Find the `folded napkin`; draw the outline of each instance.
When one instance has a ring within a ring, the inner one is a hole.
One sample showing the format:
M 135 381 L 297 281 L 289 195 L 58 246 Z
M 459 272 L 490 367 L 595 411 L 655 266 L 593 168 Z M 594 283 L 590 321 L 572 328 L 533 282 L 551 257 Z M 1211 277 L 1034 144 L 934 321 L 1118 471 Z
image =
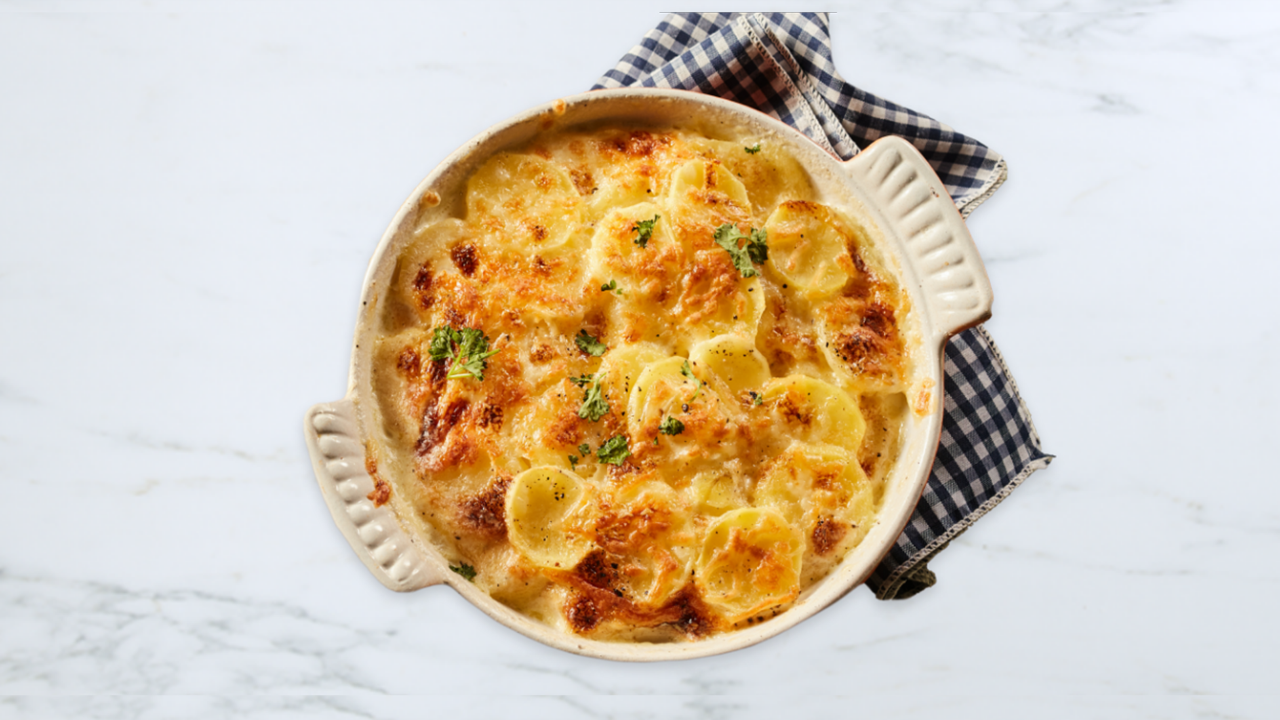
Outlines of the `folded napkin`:
M 592 89 L 640 86 L 692 90 L 729 99 L 765 112 L 793 126 L 834 155 L 846 160 L 877 138 L 896 134 L 913 143 L 935 169 L 965 217 L 1001 185 L 1008 174 L 1003 157 L 978 142 L 931 118 L 872 95 L 844 82 L 832 61 L 826 13 L 679 13 L 668 15 Z M 1029 414 L 994 343 L 981 326 L 955 335 L 946 349 L 945 412 L 940 445 L 927 486 L 906 529 L 867 582 L 880 600 L 908 598 L 937 582 L 926 563 L 947 544 L 1011 493 L 1030 473 L 1047 465 L 1053 457 L 1044 453 Z

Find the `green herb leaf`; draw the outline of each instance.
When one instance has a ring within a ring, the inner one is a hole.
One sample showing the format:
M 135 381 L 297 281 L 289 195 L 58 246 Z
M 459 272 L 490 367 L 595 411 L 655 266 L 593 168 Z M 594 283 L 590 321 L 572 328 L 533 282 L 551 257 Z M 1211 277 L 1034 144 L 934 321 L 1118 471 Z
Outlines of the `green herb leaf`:
M 698 378 L 694 374 L 688 361 L 686 360 L 682 363 L 681 372 L 682 375 L 691 379 L 697 384 L 697 388 L 690 401 L 691 402 L 698 397 L 704 383 Z
M 754 406 L 760 406 L 763 402 L 763 395 L 754 391 L 749 391 Z
M 465 328 L 461 329 L 461 339 L 458 343 L 454 364 L 447 376 L 452 379 L 460 379 L 470 376 L 483 381 L 483 375 L 487 365 L 487 358 L 495 354 L 498 350 L 490 350 L 488 337 L 480 329 Z
M 441 360 L 450 359 L 453 355 L 453 345 L 461 340 L 461 333 L 448 326 L 434 328 L 432 339 L 429 346 L 429 355 L 434 360 Z
M 624 295 L 624 291 L 618 287 L 616 280 L 612 279 L 609 282 L 601 285 L 600 289 L 605 292 L 612 291 L 620 296 Z
M 487 365 L 487 358 L 499 351 L 489 349 L 489 339 L 481 330 L 473 328 L 465 328 L 458 330 L 445 326 L 433 328 L 433 335 L 428 352 L 433 360 L 454 360 L 446 376 L 450 379 L 459 379 L 471 377 L 481 381 Z
M 464 360 L 460 356 L 455 364 L 455 369 L 451 369 L 447 377 L 453 379 L 463 379 L 468 376 L 472 376 L 478 380 L 483 380 L 483 374 L 487 367 L 487 358 L 498 351 L 495 350 L 486 352 L 482 354 L 471 356 Z
M 458 351 L 460 356 L 470 356 L 486 352 L 489 348 L 489 339 L 481 330 L 473 328 L 463 328 L 460 332 L 460 338 L 458 341 Z
M 627 444 L 627 439 L 625 435 L 618 435 L 604 442 L 597 451 L 597 455 L 600 461 L 608 464 L 619 465 L 631 454 Z
M 607 346 L 589 334 L 583 328 L 575 338 L 576 345 L 583 351 L 593 356 L 602 356 L 607 350 Z
M 461 576 L 465 579 L 473 582 L 477 572 L 474 567 L 464 562 L 456 566 L 452 564 L 449 565 L 449 569 Z
M 586 389 L 583 403 L 578 412 L 580 418 L 588 419 L 593 422 L 597 421 L 611 410 L 603 391 L 603 387 L 600 378 L 596 378 Z
M 767 233 L 766 229 L 758 229 L 752 228 L 750 231 L 750 237 L 749 242 L 746 248 L 750 257 L 755 264 L 762 264 L 766 262 L 768 258 Z
M 637 232 L 637 236 L 632 242 L 642 248 L 647 248 L 647 242 L 651 239 L 655 223 L 660 219 L 660 215 L 656 215 L 650 220 L 638 221 L 633 225 L 631 229 Z
M 576 469 L 576 465 L 577 465 L 579 461 L 579 457 L 575 455 L 568 455 L 568 459 L 571 465 L 571 469 Z
M 662 434 L 673 435 L 678 435 L 682 433 L 684 429 L 684 424 L 672 416 L 667 416 L 660 425 L 659 429 Z
M 761 148 L 760 143 L 757 142 L 754 146 L 744 147 L 745 152 L 749 154 L 754 154 L 760 152 Z
M 580 453 L 584 456 L 589 456 L 591 452 L 588 444 L 584 443 L 579 445 L 578 449 Z
M 749 235 L 743 235 L 733 224 L 724 224 L 717 228 L 714 234 L 714 242 L 729 253 L 735 267 L 745 279 L 759 274 L 752 263 L 761 264 L 767 260 L 767 234 L 765 230 L 752 228 Z M 746 240 L 744 246 L 739 246 L 739 240 Z
M 579 387 L 584 387 L 593 381 L 591 375 L 584 374 L 578 377 L 569 377 L 568 380 Z

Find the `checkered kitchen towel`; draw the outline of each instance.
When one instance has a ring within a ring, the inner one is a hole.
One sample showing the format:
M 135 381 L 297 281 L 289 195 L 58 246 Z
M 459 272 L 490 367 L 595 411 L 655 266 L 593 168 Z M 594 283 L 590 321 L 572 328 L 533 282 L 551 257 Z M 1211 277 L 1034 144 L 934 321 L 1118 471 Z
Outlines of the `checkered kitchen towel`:
M 885 135 L 900 135 L 913 143 L 936 170 L 964 216 L 991 195 L 1007 177 L 1003 157 L 978 142 L 937 121 L 848 85 L 838 74 L 832 60 L 827 18 L 824 13 L 681 13 L 669 15 L 603 77 L 593 89 L 638 86 L 687 89 L 719 96 L 756 108 L 792 125 L 836 156 L 847 160 L 857 154 L 860 148 Z M 1053 458 L 1043 452 L 1029 414 L 994 343 L 981 327 L 957 334 L 947 347 L 945 413 L 941 441 L 932 472 L 919 505 L 901 537 L 867 582 L 879 599 L 906 599 L 936 582 L 926 563 L 948 543 L 1008 495 L 1032 472 L 1045 466 Z

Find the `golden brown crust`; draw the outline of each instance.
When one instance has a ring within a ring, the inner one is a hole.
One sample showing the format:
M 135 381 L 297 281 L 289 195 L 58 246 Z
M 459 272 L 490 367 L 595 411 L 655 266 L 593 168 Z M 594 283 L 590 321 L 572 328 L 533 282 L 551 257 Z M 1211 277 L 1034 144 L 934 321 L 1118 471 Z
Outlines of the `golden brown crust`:
M 586 635 L 610 625 L 628 629 L 667 626 L 687 639 L 695 640 L 710 635 L 723 628 L 724 624 L 692 585 L 686 586 L 659 607 L 649 608 L 638 605 L 627 598 L 617 589 L 597 586 L 579 573 L 567 576 L 566 580 L 575 590 L 565 608 L 565 617 L 574 632 Z
M 488 540 L 499 540 L 506 537 L 505 504 L 506 493 L 512 479 L 511 475 L 503 474 L 495 477 L 488 487 L 478 494 L 464 498 L 459 504 L 458 522 L 466 529 Z
M 475 245 L 469 243 L 465 243 L 457 246 L 452 249 L 450 255 L 454 264 L 464 277 L 470 277 L 474 274 L 479 263 L 478 251 Z
M 826 555 L 832 552 L 846 534 L 849 528 L 847 524 L 830 517 L 824 517 L 818 521 L 811 534 L 811 538 L 814 550 L 819 555 Z
M 429 220 L 399 258 L 380 316 L 384 330 L 375 354 L 374 389 L 394 472 L 371 464 L 375 504 L 386 503 L 394 485 L 448 554 L 477 568 L 476 584 L 516 609 L 583 635 L 601 639 L 693 640 L 758 622 L 784 608 L 858 542 L 873 520 L 907 401 L 903 389 L 908 363 L 902 294 L 860 226 L 817 201 L 798 164 L 773 148 L 747 154 L 743 143 L 707 140 L 682 131 L 609 130 L 543 136 L 522 151 L 498 154 L 469 181 L 466 217 Z M 799 286 L 769 262 L 752 264 L 757 275 L 747 278 L 714 234 L 729 224 L 745 237 L 762 228 L 778 207 L 840 239 L 835 266 L 844 284 L 821 290 Z M 459 357 L 432 358 L 436 331 L 481 331 L 489 350 L 476 377 Z M 736 357 L 698 366 L 695 349 L 728 336 L 745 345 L 711 345 Z M 790 383 L 795 377 L 816 378 L 821 386 Z M 711 539 L 712 527 L 724 527 L 722 542 Z

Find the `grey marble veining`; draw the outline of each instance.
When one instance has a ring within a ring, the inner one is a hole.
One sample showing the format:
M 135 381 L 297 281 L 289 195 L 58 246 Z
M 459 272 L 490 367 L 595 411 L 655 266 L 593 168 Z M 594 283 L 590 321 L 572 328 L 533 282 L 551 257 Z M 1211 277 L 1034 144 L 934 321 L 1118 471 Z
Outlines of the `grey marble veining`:
M 17 718 L 418 717 L 431 713 L 578 718 L 730 718 L 856 711 L 905 717 L 1273 718 L 1280 488 L 1270 450 L 1276 436 L 1280 317 L 1273 278 L 1280 256 L 1273 206 L 1280 149 L 1267 135 L 1280 108 L 1280 16 L 1263 2 L 944 2 L 932 0 L 889 12 L 838 2 L 832 20 L 837 65 L 851 83 L 941 119 L 999 149 L 1010 161 L 1010 181 L 969 220 L 996 290 L 990 326 L 1056 460 L 934 561 L 940 585 L 911 600 L 884 605 L 862 590 L 761 646 L 720 657 L 665 665 L 606 664 L 549 650 L 496 624 L 444 587 L 399 596 L 377 585 L 344 544 L 316 490 L 299 432 L 306 407 L 342 395 L 363 265 L 398 204 L 435 163 L 483 127 L 539 102 L 585 89 L 661 17 L 655 5 L 514 4 L 144 4 L 0 4 L 0 338 L 0 468 L 6 500 L 0 545 L 0 715 Z

